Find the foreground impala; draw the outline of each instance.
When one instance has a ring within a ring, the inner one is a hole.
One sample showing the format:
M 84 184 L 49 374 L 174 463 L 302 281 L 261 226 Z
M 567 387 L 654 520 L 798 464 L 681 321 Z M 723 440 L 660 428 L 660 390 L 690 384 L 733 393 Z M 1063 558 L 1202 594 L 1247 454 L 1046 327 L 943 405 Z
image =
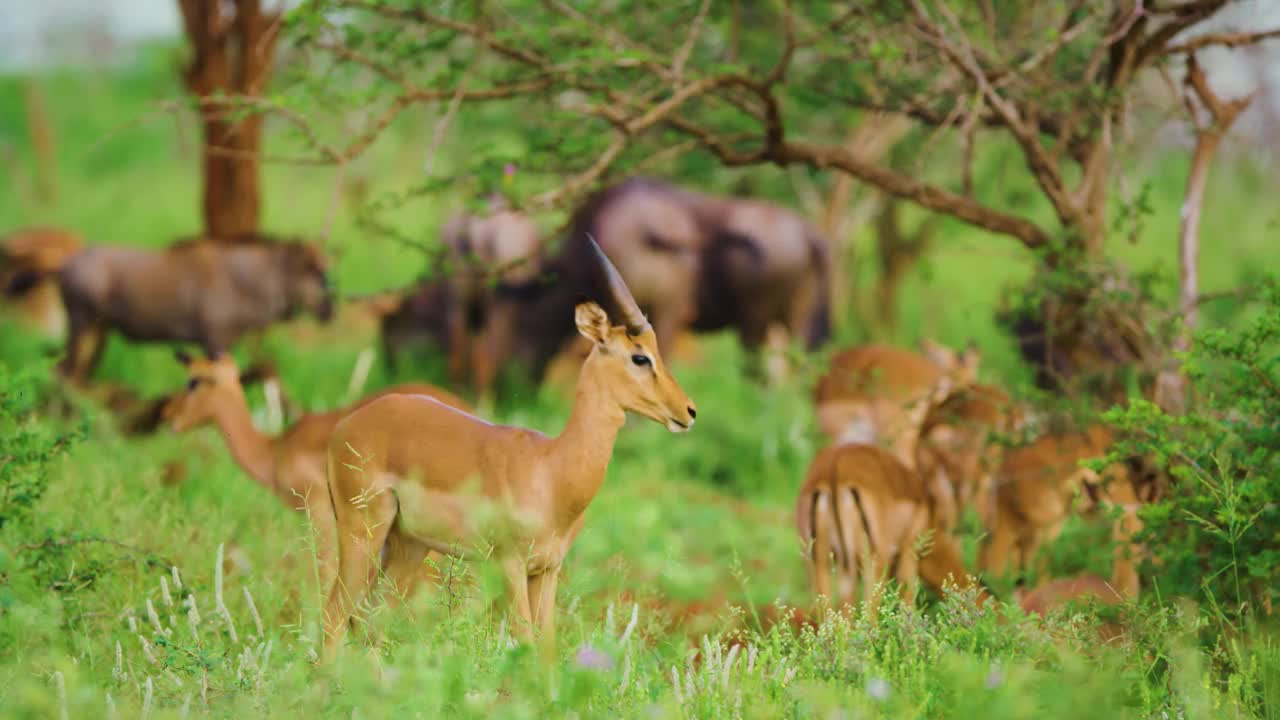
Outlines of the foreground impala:
M 912 601 L 918 578 L 937 593 L 948 579 L 961 586 L 975 583 L 963 565 L 957 541 L 938 525 L 925 484 L 890 451 L 875 445 L 847 444 L 821 450 L 812 461 L 796 503 L 796 526 L 805 549 L 814 592 L 842 603 L 852 603 L 857 583 L 861 578 L 868 615 L 874 619 L 880 598 L 875 585 L 892 577 L 898 581 L 904 601 Z M 926 530 L 933 530 L 931 549 L 918 555 L 918 547 Z M 989 599 L 984 587 L 979 593 L 979 605 Z M 832 565 L 834 569 L 836 592 L 832 593 Z
M 327 593 L 337 571 L 332 504 L 326 482 L 325 467 L 327 442 L 333 428 L 346 414 L 378 397 L 393 393 L 411 393 L 425 395 L 459 408 L 468 408 L 463 401 L 442 389 L 419 383 L 407 383 L 387 388 L 352 405 L 327 412 L 304 415 L 278 436 L 269 436 L 255 428 L 244 393 L 241 373 L 233 358 L 224 354 L 212 359 L 193 358 L 181 352 L 176 355 L 187 369 L 188 383 L 184 391 L 170 399 L 161 413 L 175 432 L 185 432 L 211 423 L 217 426 L 237 463 L 257 483 L 270 491 L 291 509 L 308 513 L 315 535 L 319 588 Z
M 500 564 L 508 583 L 517 634 L 529 641 L 534 623 L 541 630 L 544 652 L 554 653 L 554 600 L 561 563 L 583 524 L 585 510 L 601 487 L 617 434 L 631 410 L 680 433 L 694 424 L 695 408 L 659 357 L 656 336 L 615 269 L 590 238 L 600 274 L 603 298 L 613 309 L 612 316 L 593 301 L 576 306 L 577 329 L 593 346 L 579 374 L 572 412 L 563 432 L 555 439 L 523 428 L 497 426 L 428 398 L 392 395 L 372 402 L 340 422 L 329 441 L 328 470 L 338 528 L 340 571 L 327 602 L 325 659 L 332 658 L 342 642 L 354 609 L 365 600 L 373 581 L 379 555 L 386 549 L 383 570 L 391 580 L 415 571 L 429 549 L 469 558 L 490 556 Z

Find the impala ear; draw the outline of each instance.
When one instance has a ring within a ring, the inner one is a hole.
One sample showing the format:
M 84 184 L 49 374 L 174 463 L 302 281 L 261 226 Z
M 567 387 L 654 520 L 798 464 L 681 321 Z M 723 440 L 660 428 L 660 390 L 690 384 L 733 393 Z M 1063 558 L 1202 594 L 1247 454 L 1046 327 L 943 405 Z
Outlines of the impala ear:
M 936 365 L 950 370 L 957 362 L 956 353 L 950 348 L 929 338 L 922 338 L 920 342 L 920 347 L 927 358 Z
M 958 364 L 963 370 L 966 377 L 969 381 L 976 381 L 977 376 L 981 359 L 981 353 L 975 342 L 971 341 L 960 354 L 958 360 Z
M 607 313 L 596 302 L 583 302 L 575 307 L 575 321 L 580 334 L 596 345 L 603 345 L 607 341 L 611 327 Z

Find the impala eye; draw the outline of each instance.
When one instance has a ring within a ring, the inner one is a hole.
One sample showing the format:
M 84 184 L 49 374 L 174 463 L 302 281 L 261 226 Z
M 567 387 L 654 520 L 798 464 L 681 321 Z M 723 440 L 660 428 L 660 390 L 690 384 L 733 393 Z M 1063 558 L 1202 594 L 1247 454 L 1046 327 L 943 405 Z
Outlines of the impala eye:
M 188 382 L 186 387 L 188 391 L 194 391 L 198 386 L 200 382 L 200 378 L 191 378 Z
M 651 364 L 651 360 L 648 356 L 641 354 L 636 354 L 631 357 L 632 361 L 635 365 L 643 367 Z

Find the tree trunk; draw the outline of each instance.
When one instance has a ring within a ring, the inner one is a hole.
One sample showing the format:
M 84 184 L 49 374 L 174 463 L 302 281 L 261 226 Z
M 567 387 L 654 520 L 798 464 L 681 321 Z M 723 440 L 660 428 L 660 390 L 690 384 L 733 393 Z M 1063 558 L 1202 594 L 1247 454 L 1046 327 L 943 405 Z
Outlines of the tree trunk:
M 222 0 L 179 0 L 187 36 L 194 50 L 185 78 L 187 89 L 197 97 L 203 129 L 202 173 L 204 182 L 202 207 L 206 234 L 215 238 L 228 238 L 257 232 L 261 213 L 259 180 L 262 116 L 255 113 L 242 117 L 238 113 L 260 95 L 269 74 L 280 27 L 278 15 L 262 13 L 260 0 L 236 0 L 231 5 Z
M 854 309 L 854 281 L 850 276 L 850 269 L 854 266 L 856 251 L 853 237 L 856 231 L 865 221 L 870 220 L 875 207 L 880 203 L 897 201 L 886 193 L 881 199 L 871 186 L 856 187 L 854 176 L 847 173 L 836 173 L 826 199 L 817 213 L 819 229 L 831 244 L 831 299 L 833 321 L 838 326 L 846 326 Z M 910 122 L 899 116 L 874 113 L 867 116 L 849 131 L 845 146 L 867 160 L 878 161 L 886 156 L 910 128 Z
M 885 196 L 883 206 L 876 223 L 877 247 L 880 265 L 875 294 L 876 317 L 881 331 L 887 335 L 896 328 L 899 290 L 901 283 L 907 272 L 927 250 L 938 215 L 932 215 L 909 235 L 902 230 L 899 213 L 901 201 L 890 196 Z
M 48 115 L 43 92 L 36 80 L 30 78 L 23 83 L 28 131 L 34 156 L 35 168 L 34 173 L 37 197 L 40 202 L 46 204 L 55 202 L 57 198 L 56 163 L 54 135 Z
M 1254 95 L 1224 102 L 1213 92 L 1194 54 L 1187 59 L 1186 96 L 1191 116 L 1196 125 L 1196 141 L 1181 213 L 1179 244 L 1180 287 L 1179 296 L 1183 325 L 1174 342 L 1174 351 L 1185 352 L 1190 349 L 1192 333 L 1197 322 L 1199 227 L 1205 191 L 1211 166 L 1223 138 L 1241 112 L 1249 106 Z M 1162 371 L 1156 381 L 1154 401 L 1169 412 L 1179 414 L 1185 411 L 1187 405 L 1185 376 L 1175 367 Z M 1206 124 L 1198 122 L 1193 96 L 1210 116 Z

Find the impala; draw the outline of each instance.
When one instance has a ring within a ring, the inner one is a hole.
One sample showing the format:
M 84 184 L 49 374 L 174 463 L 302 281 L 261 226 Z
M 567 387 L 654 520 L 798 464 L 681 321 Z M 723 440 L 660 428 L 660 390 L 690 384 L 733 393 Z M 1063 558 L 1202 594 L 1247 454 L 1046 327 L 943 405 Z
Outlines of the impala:
M 937 592 L 948 578 L 958 584 L 972 585 L 974 581 L 963 565 L 956 539 L 938 527 L 924 483 L 891 452 L 875 445 L 847 444 L 820 450 L 810 466 L 796 504 L 797 530 L 804 545 L 814 592 L 845 603 L 851 603 L 860 577 L 869 616 L 875 617 L 879 595 L 876 585 L 892 575 L 898 582 L 904 601 L 912 601 L 918 579 Z M 933 530 L 932 548 L 920 556 L 918 547 L 926 530 Z M 988 594 L 984 587 L 979 590 L 979 604 L 987 600 Z M 831 565 L 834 565 L 836 592 L 832 595 Z
M 952 390 L 975 381 L 979 356 L 973 347 L 957 353 L 936 343 L 924 341 L 925 354 L 882 344 L 868 344 L 844 350 L 832 356 L 828 370 L 815 385 L 814 402 L 820 430 L 835 443 L 873 443 L 888 446 L 907 467 L 915 468 L 916 446 L 921 426 L 931 406 L 945 398 Z
M 212 359 L 194 358 L 180 351 L 176 356 L 186 367 L 188 380 L 185 390 L 171 398 L 161 413 L 175 432 L 184 432 L 210 424 L 216 425 L 238 464 L 257 483 L 271 492 L 291 509 L 308 513 L 315 534 L 319 587 L 327 592 L 336 572 L 336 562 L 333 511 L 325 473 L 327 441 L 333 428 L 348 412 L 387 394 L 406 393 L 430 397 L 452 406 L 465 409 L 466 403 L 446 391 L 427 384 L 402 384 L 387 388 L 352 405 L 327 412 L 304 415 L 278 436 L 271 437 L 254 427 L 244 392 L 241 373 L 232 357 L 222 354 Z M 398 590 L 406 594 L 411 588 L 407 585 Z M 402 578 L 411 584 L 413 578 Z
M 1042 617 L 1072 602 L 1095 602 L 1099 605 L 1112 606 L 1122 604 L 1125 599 L 1109 582 L 1093 574 L 1083 574 L 1075 576 L 1048 580 L 1029 592 L 1019 588 L 1014 591 L 1014 598 L 1024 612 Z M 1125 634 L 1125 626 L 1116 622 L 1101 622 L 1097 628 L 1098 637 L 1104 642 L 1113 642 Z
M 6 304 L 13 304 L 23 322 L 49 338 L 60 338 L 66 330 L 66 317 L 56 280 L 58 270 L 73 256 L 83 250 L 84 238 L 72 231 L 49 227 L 34 227 L 17 230 L 0 239 L 0 293 Z
M 672 432 L 688 431 L 695 421 L 695 407 L 661 360 L 655 334 L 613 265 L 589 237 L 598 273 L 596 298 L 606 301 L 612 312 L 589 300 L 576 306 L 575 325 L 592 346 L 579 374 L 571 415 L 562 433 L 553 439 L 528 429 L 494 425 L 430 398 L 398 395 L 381 398 L 352 413 L 337 425 L 329 442 L 328 469 L 338 528 L 340 571 L 327 602 L 325 658 L 332 658 L 342 642 L 354 610 L 370 591 L 378 555 L 386 548 L 389 561 L 384 571 L 392 580 L 413 571 L 430 549 L 469 559 L 490 555 L 500 566 L 507 581 L 515 631 L 521 639 L 532 640 L 534 625 L 541 631 L 544 654 L 554 655 L 554 601 L 562 561 L 583 525 L 585 511 L 601 487 L 617 435 L 629 410 L 664 425 Z
M 1005 392 L 990 385 L 975 384 L 957 390 L 930 410 L 923 423 L 917 449 L 917 465 L 930 491 L 941 528 L 950 530 L 955 527 L 965 507 L 975 506 L 984 524 L 990 525 L 994 510 L 992 506 L 992 479 L 1002 460 L 1004 449 L 1003 438 L 1019 428 L 1022 414 Z
M 1103 425 L 1093 425 L 1080 432 L 1047 435 L 1028 445 L 1007 450 L 994 482 L 996 500 L 989 528 L 990 536 L 979 552 L 982 571 L 999 573 L 1007 569 L 1011 561 L 1019 571 L 1028 567 L 1041 546 L 1057 538 L 1076 498 L 1082 499 L 1085 510 L 1118 507 L 1121 511 L 1112 528 L 1112 539 L 1115 545 L 1111 584 L 1125 597 L 1137 596 L 1139 582 L 1135 562 L 1142 549 L 1131 541 L 1143 526 L 1136 512 L 1140 504 L 1127 465 L 1119 462 L 1105 468 L 1102 475 L 1080 465 L 1082 461 L 1106 456 L 1113 439 L 1111 431 Z

